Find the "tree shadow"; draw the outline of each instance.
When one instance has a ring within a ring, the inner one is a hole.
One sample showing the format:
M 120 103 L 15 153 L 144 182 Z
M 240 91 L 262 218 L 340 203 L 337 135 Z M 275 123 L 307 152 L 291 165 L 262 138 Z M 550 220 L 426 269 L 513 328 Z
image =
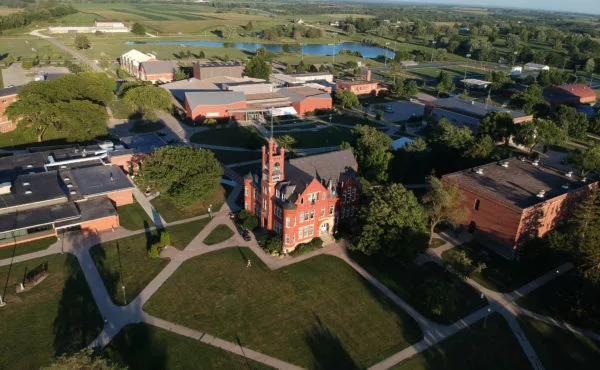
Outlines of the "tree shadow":
M 58 307 L 58 311 L 53 324 L 54 342 L 55 355 L 59 356 L 65 353 L 73 353 L 88 345 L 101 331 L 103 327 L 103 320 L 88 286 L 87 281 L 75 257 L 68 255 L 65 262 L 68 275 L 61 296 Z M 52 267 L 50 266 L 50 274 Z
M 115 297 L 117 292 L 117 286 L 120 286 L 119 282 L 121 277 L 118 271 L 114 271 L 110 264 L 107 260 L 106 252 L 102 244 L 98 244 L 90 249 L 89 253 L 96 266 L 97 269 L 103 281 L 108 294 L 111 297 Z M 121 252 L 119 249 L 119 253 Z
M 357 365 L 345 349 L 338 337 L 333 334 L 330 330 L 323 325 L 319 316 L 313 312 L 313 315 L 316 321 L 316 325 L 311 329 L 305 332 L 305 340 L 309 347 L 313 355 L 313 367 L 316 369 L 359 369 Z
M 158 339 L 155 331 L 160 330 L 152 327 L 146 324 L 133 324 L 125 327 L 119 333 L 104 350 L 104 354 L 115 363 L 120 363 L 130 369 L 165 369 L 167 360 L 166 347 L 166 343 Z

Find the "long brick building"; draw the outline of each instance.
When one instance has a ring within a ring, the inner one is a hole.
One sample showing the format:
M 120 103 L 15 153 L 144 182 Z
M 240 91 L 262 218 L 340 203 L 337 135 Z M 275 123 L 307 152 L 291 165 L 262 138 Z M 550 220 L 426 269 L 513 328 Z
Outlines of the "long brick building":
M 283 252 L 291 252 L 298 244 L 310 242 L 314 237 L 320 237 L 326 241 L 330 239 L 339 222 L 354 216 L 358 209 L 359 183 L 357 175 L 358 165 L 351 151 L 345 150 L 293 159 L 286 161 L 284 148 L 278 146 L 274 140 L 270 139 L 267 146 L 263 146 L 261 170 L 259 174 L 248 174 L 244 179 L 244 208 L 259 217 L 261 226 L 282 236 Z
M 514 258 L 518 250 L 534 237 L 542 237 L 562 222 L 597 183 L 577 176 L 571 172 L 565 172 L 544 165 L 537 161 L 511 159 L 497 163 L 492 163 L 473 169 L 457 172 L 443 176 L 443 182 L 450 184 L 457 184 L 464 196 L 462 205 L 468 212 L 464 224 L 474 235 L 476 239 L 504 256 Z
M 16 124 L 8 119 L 5 114 L 5 111 L 10 105 L 18 100 L 18 87 L 12 87 L 8 88 L 0 89 L 0 133 L 8 132 L 16 129 Z

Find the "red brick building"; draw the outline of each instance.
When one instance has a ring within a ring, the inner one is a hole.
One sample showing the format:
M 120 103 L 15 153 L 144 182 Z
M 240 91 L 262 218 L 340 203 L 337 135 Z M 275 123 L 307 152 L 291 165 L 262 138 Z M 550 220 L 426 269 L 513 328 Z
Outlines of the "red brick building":
M 292 87 L 290 88 L 286 88 L 279 90 L 281 94 L 290 98 L 292 107 L 295 109 L 298 115 L 303 116 L 308 112 L 313 112 L 318 109 L 332 109 L 332 99 L 329 93 L 310 87 Z
M 464 196 L 462 205 L 469 213 L 463 225 L 474 233 L 476 239 L 508 257 L 514 257 L 516 251 L 534 237 L 541 237 L 561 223 L 564 219 L 590 190 L 597 185 L 575 175 L 571 172 L 565 173 L 535 162 L 512 159 L 497 163 L 493 163 L 469 170 L 461 171 L 443 176 L 443 182 L 450 184 L 457 184 Z
M 371 95 L 376 96 L 383 92 L 387 92 L 388 89 L 384 86 L 376 81 L 371 81 L 371 71 L 368 71 L 365 80 L 354 80 L 350 81 L 344 80 L 340 80 L 336 81 L 336 91 L 349 91 L 357 95 Z
M 544 89 L 544 97 L 554 106 L 556 106 L 564 104 L 578 107 L 582 104 L 595 104 L 597 97 L 595 91 L 589 86 L 582 84 L 565 84 L 563 85 L 555 86 Z
M 148 61 L 140 63 L 139 70 L 139 78 L 144 81 L 157 82 L 170 82 L 174 80 L 176 71 L 179 67 L 176 61 L 160 61 Z
M 190 119 L 207 118 L 212 119 L 232 117 L 233 114 L 228 111 L 232 109 L 241 109 L 247 107 L 246 97 L 243 92 L 227 91 L 203 91 L 199 92 L 185 92 L 184 99 L 186 114 Z
M 202 80 L 215 77 L 230 77 L 241 78 L 244 73 L 244 67 L 241 63 L 237 62 L 208 62 L 206 63 L 195 63 L 193 66 L 193 75 L 195 79 Z
M 0 89 L 0 133 L 8 132 L 13 130 L 16 128 L 16 124 L 8 119 L 5 115 L 5 111 L 10 105 L 18 100 L 18 94 L 17 96 L 18 88 L 16 87 L 12 87 L 8 88 Z
M 263 146 L 262 163 L 260 174 L 248 174 L 244 179 L 244 208 L 259 217 L 261 226 L 282 236 L 284 254 L 291 251 L 299 244 L 309 242 L 315 237 L 321 237 L 325 242 L 329 241 L 339 222 L 354 216 L 358 209 L 359 185 L 357 174 L 358 165 L 351 151 L 345 150 L 293 159 L 286 161 L 284 148 L 279 147 L 274 140 L 270 139 L 267 146 Z

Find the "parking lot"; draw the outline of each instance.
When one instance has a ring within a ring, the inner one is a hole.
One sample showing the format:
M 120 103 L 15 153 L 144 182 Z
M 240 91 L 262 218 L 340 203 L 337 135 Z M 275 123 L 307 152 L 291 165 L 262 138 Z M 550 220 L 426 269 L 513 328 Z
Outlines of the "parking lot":
M 384 119 L 395 122 L 402 121 L 406 121 L 414 116 L 423 116 L 424 112 L 424 105 L 419 104 L 406 101 L 395 101 L 386 103 L 386 107 L 390 107 L 392 110 L 392 112 L 384 112 Z

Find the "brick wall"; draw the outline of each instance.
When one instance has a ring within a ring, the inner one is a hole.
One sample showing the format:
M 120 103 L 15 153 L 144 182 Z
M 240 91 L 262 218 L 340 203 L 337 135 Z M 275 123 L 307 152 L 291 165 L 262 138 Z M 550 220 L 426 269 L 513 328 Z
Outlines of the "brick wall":
M 81 224 L 81 230 L 84 234 L 89 233 L 93 233 L 97 231 L 102 231 L 111 230 L 113 227 L 116 228 L 120 225 L 119 223 L 119 219 L 118 215 L 109 217 L 90 221 Z
M 231 116 L 228 112 L 229 109 L 235 109 L 246 108 L 246 101 L 242 101 L 231 104 L 227 104 L 212 106 L 205 105 L 196 107 L 192 110 L 186 99 L 185 105 L 187 116 L 192 119 L 196 119 L 200 117 L 213 118 L 225 118 Z
M 13 130 L 17 127 L 13 122 L 8 120 L 5 115 L 5 111 L 10 105 L 18 100 L 18 96 L 16 94 L 14 95 L 5 96 L 0 98 L 0 133 L 8 132 Z
M 305 99 L 301 102 L 296 102 L 292 103 L 292 105 L 299 115 L 304 115 L 308 112 L 313 112 L 317 109 L 332 109 L 332 99 L 316 98 L 309 98 L 311 97 Z
M 132 190 L 130 189 L 120 191 L 111 193 L 107 195 L 108 198 L 112 200 L 116 207 L 118 207 L 122 205 L 132 204 L 133 203 L 133 199 Z
M 141 75 L 141 79 L 146 81 L 150 81 L 154 82 L 159 81 L 173 81 L 175 77 L 173 72 L 169 72 L 171 73 L 153 74 L 148 74 L 142 73 Z

